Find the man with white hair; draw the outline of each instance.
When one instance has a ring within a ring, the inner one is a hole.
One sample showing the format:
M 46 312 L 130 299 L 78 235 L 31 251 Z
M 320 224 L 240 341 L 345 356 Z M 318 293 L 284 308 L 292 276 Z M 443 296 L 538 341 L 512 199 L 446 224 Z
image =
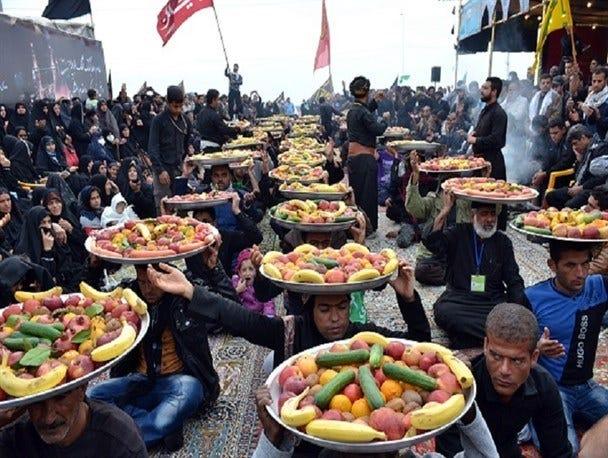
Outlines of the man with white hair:
M 453 228 L 443 231 L 444 226 L 455 201 L 453 193 L 444 193 L 442 209 L 435 219 L 431 233 L 423 241 L 424 246 L 435 255 L 444 257 L 447 261 L 446 280 L 446 289 L 434 305 L 434 317 L 437 324 L 447 332 L 452 348 L 482 347 L 485 332 L 484 328 L 487 316 L 496 304 L 507 301 L 522 304 L 524 299 L 524 283 L 515 260 L 511 240 L 502 232 L 497 230 L 498 218 L 498 211 L 495 205 L 473 201 L 471 208 L 471 223 L 457 225 Z

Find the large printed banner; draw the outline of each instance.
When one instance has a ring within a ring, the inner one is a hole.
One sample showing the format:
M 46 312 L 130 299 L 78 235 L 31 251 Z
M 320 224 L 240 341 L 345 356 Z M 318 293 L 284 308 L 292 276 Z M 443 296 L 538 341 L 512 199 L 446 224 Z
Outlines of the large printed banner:
M 84 38 L 41 25 L 30 20 L 23 20 L 0 14 L 0 89 L 0 103 L 12 104 L 18 101 L 29 101 L 34 99 L 84 96 L 89 88 L 96 89 L 103 97 L 107 96 L 106 71 L 103 50 L 101 42 Z
M 481 25 L 484 8 L 486 6 L 484 0 L 470 0 L 462 6 L 458 36 L 459 40 L 461 40 L 477 33 L 481 30 Z

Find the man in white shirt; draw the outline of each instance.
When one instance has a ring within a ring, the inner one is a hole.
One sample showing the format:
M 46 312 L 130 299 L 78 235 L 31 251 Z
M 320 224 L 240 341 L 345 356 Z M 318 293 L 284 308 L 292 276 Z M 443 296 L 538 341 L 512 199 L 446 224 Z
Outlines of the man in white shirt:
M 544 74 L 540 76 L 539 90 L 533 97 L 530 102 L 528 115 L 530 123 L 537 115 L 543 115 L 547 116 L 547 112 L 557 97 L 559 96 L 552 88 L 552 77 L 548 74 Z

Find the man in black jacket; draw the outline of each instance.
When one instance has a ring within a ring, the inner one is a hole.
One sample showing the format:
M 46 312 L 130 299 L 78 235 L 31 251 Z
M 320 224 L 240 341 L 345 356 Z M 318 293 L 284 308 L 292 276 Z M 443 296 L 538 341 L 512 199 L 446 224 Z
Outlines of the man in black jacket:
M 187 145 L 191 135 L 191 125 L 186 116 L 183 115 L 184 94 L 181 88 L 177 86 L 169 86 L 167 90 L 167 108 L 153 119 L 150 128 L 148 153 L 150 157 L 154 171 L 154 188 L 156 204 L 159 209 L 162 197 L 171 196 L 174 178 L 180 174 L 179 168 L 187 150 Z
M 503 155 L 501 150 L 506 145 L 507 116 L 504 109 L 496 102 L 502 90 L 502 80 L 496 77 L 489 77 L 481 87 L 481 101 L 487 104 L 481 112 L 477 125 L 474 131 L 468 135 L 467 142 L 472 145 L 473 152 L 477 156 L 482 157 L 491 163 L 491 177 L 506 180 L 506 169 Z
M 150 327 L 141 344 L 111 370 L 111 379 L 94 386 L 88 392 L 89 397 L 115 404 L 132 416 L 142 432 L 147 447 L 163 441 L 169 451 L 178 450 L 183 444 L 183 422 L 201 408 L 214 402 L 219 394 L 219 378 L 215 370 L 207 338 L 207 323 L 187 310 L 187 302 L 178 296 L 166 293 L 149 280 L 146 266 L 136 266 L 137 278 L 130 286 L 147 301 L 150 318 Z M 225 299 L 218 291 L 214 296 L 220 308 Z
M 222 119 L 217 111 L 219 104 L 219 92 L 214 89 L 210 89 L 206 95 L 206 105 L 200 112 L 197 117 L 197 129 L 203 142 L 207 142 L 207 144 L 203 144 L 203 148 L 206 152 L 219 151 L 219 148 L 231 138 L 236 138 L 239 131 L 238 129 L 229 127 Z
M 571 146 L 576 158 L 574 167 L 575 171 L 575 177 L 571 186 L 567 187 L 557 188 L 546 194 L 545 198 L 548 205 L 560 209 L 566 207 L 577 209 L 586 204 L 593 188 L 604 183 L 606 179 L 606 175 L 598 176 L 593 175 L 590 170 L 591 162 L 598 157 L 608 155 L 608 145 L 602 142 L 597 143 L 593 141 L 593 136 L 591 132 L 586 126 L 580 124 L 572 127 L 568 133 L 566 140 L 566 144 Z
M 326 101 L 325 97 L 319 97 L 319 106 L 320 122 L 324 129 L 324 139 L 328 140 L 333 137 L 333 135 L 335 132 L 335 126 L 332 119 L 332 115 L 340 116 L 342 114 L 331 105 L 331 104 Z

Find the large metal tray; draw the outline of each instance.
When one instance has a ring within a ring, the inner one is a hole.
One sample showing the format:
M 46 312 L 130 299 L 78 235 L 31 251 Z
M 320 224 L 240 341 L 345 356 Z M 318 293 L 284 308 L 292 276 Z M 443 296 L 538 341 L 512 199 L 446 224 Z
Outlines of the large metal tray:
M 212 207 L 224 204 L 230 202 L 230 198 L 220 198 L 222 199 L 206 200 L 188 201 L 184 201 L 180 202 L 176 201 L 171 202 L 171 201 L 167 199 L 163 201 L 164 206 L 169 209 L 182 210 L 194 210 L 204 208 Z
M 299 223 L 283 220 L 271 215 L 271 220 L 280 226 L 289 229 L 299 230 L 305 232 L 336 232 L 349 229 L 356 221 L 355 217 L 351 220 L 341 222 L 331 223 Z
M 426 441 L 444 432 L 460 419 L 473 405 L 476 395 L 476 383 L 464 392 L 466 402 L 462 413 L 450 423 L 440 428 L 405 439 L 390 441 L 378 441 L 366 443 L 350 443 L 330 441 L 313 437 L 295 428 L 285 425 L 281 420 L 278 409 L 278 399 L 281 391 L 278 382 L 280 373 L 288 366 L 293 365 L 295 361 L 304 355 L 315 355 L 322 350 L 327 350 L 336 343 L 348 343 L 350 339 L 333 342 L 314 347 L 289 358 L 272 371 L 265 383 L 269 388 L 272 399 L 272 405 L 266 407 L 271 416 L 283 427 L 299 438 L 325 449 L 334 450 L 349 453 L 365 453 L 370 454 L 392 452 L 410 447 L 418 443 Z M 415 342 L 409 340 L 394 338 L 389 339 L 399 341 L 407 345 L 413 345 Z
M 222 149 L 227 150 L 245 148 L 243 149 L 252 148 L 256 148 L 263 145 L 263 143 L 259 141 L 255 140 L 250 141 L 252 142 L 244 143 L 232 144 L 228 143 L 224 145 L 223 145 Z
M 13 398 L 0 402 L 0 410 L 9 409 L 25 406 L 34 403 L 39 402 L 52 397 L 57 396 L 72 390 L 99 376 L 104 372 L 110 369 L 126 357 L 129 352 L 136 348 L 144 337 L 148 329 L 150 322 L 150 318 L 147 312 L 145 316 L 140 317 L 141 320 L 139 332 L 134 343 L 124 353 L 88 374 L 80 378 L 58 386 L 47 391 L 33 395 L 17 398 Z
M 321 284 L 303 283 L 299 283 L 280 280 L 271 277 L 265 274 L 263 265 L 260 269 L 261 274 L 281 288 L 292 292 L 315 295 L 349 294 L 353 292 L 374 289 L 384 285 L 390 280 L 393 274 L 384 275 L 371 280 L 361 282 L 349 283 L 325 283 Z
M 235 156 L 229 157 L 224 157 L 206 158 L 199 156 L 194 156 L 189 160 L 194 163 L 205 167 L 209 167 L 217 165 L 224 165 L 233 163 L 237 162 L 241 162 L 251 157 L 247 153 L 242 155 Z
M 323 176 L 318 177 L 320 178 L 314 179 L 307 179 L 309 180 L 302 179 L 298 177 L 290 177 L 286 179 L 284 179 L 277 177 L 271 170 L 269 173 L 269 177 L 277 181 L 290 183 L 293 182 L 299 182 L 303 184 L 309 184 L 316 183 L 323 180 Z
M 414 150 L 421 151 L 435 151 L 441 147 L 440 143 L 433 143 L 421 141 L 413 141 L 411 142 L 405 143 L 397 145 L 386 145 L 388 146 L 392 146 L 399 151 L 410 151 Z
M 334 193 L 314 192 L 291 191 L 289 190 L 280 190 L 281 193 L 286 197 L 290 199 L 311 200 L 317 200 L 338 201 L 342 200 L 347 196 L 349 192 Z
M 608 239 L 591 239 L 575 238 L 559 237 L 551 235 L 546 235 L 533 232 L 526 230 L 523 228 L 517 227 L 512 221 L 509 222 L 509 226 L 516 231 L 529 236 L 537 237 L 549 240 L 554 240 L 570 242 L 585 243 L 608 243 Z

